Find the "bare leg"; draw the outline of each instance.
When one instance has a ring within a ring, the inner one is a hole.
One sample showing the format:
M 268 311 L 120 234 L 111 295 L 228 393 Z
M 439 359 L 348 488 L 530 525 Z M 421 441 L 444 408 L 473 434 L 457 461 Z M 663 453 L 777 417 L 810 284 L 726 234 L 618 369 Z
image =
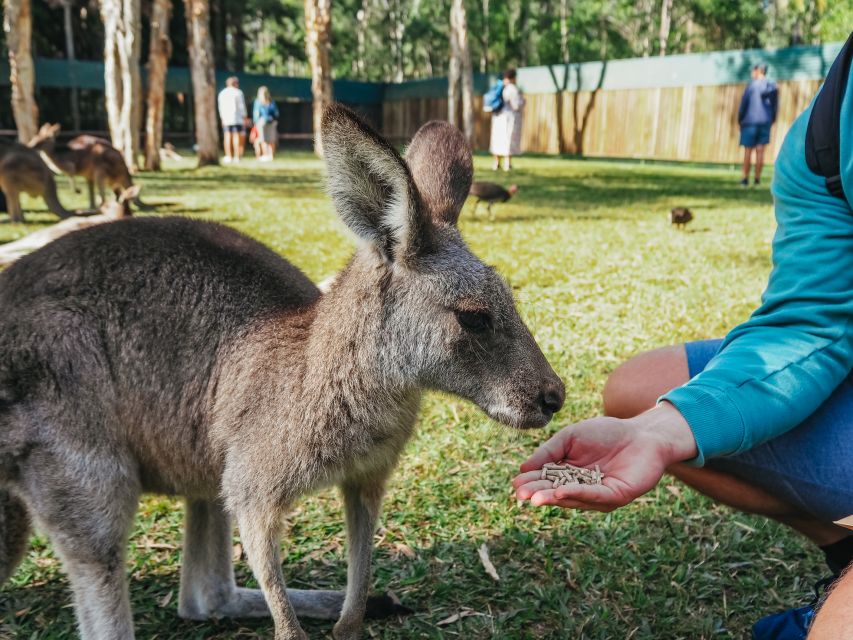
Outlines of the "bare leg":
M 500 167 L 500 158 L 498 155 L 494 155 L 494 157 L 493 170 L 497 171 Z
M 511 155 L 507 155 L 504 159 L 504 170 L 506 171 L 510 171 L 512 167 L 511 159 Z
M 833 586 L 828 596 L 819 609 L 808 636 L 808 640 L 838 640 L 852 637 L 850 631 L 853 627 L 853 607 L 849 606 L 853 598 L 853 571 L 848 570 L 843 575 Z
M 233 157 L 232 150 L 232 133 L 226 130 L 224 133 L 223 138 L 224 151 L 225 157 L 229 159 Z
M 751 166 L 751 162 L 752 148 L 748 147 L 744 147 L 744 153 L 742 169 L 742 179 L 748 180 Z
M 681 464 L 675 464 L 668 471 L 690 486 L 717 501 L 742 511 L 766 516 L 786 524 L 803 534 L 819 545 L 828 545 L 849 535 L 847 531 L 829 522 L 820 521 L 775 496 L 732 475 L 707 468 L 696 468 Z M 604 391 L 604 408 L 607 415 L 623 418 L 632 417 L 653 407 L 657 399 L 670 390 L 687 382 L 689 377 L 686 353 L 683 345 L 662 348 L 636 356 L 616 369 L 607 381 Z
M 756 182 L 760 181 L 762 171 L 764 163 L 764 158 L 766 146 L 764 145 L 758 145 L 756 148 L 756 157 L 755 174 L 754 174 Z
M 307 640 L 307 636 L 301 628 L 297 619 L 296 614 L 288 599 L 283 575 L 281 570 L 278 546 L 281 528 L 281 514 L 277 508 L 259 504 L 248 506 L 237 513 L 238 525 L 251 568 L 263 592 L 275 626 L 275 640 Z
M 347 482 L 341 488 L 345 503 L 348 535 L 348 576 L 346 597 L 340 619 L 335 626 L 333 634 L 336 640 L 355 640 L 360 637 L 370 585 L 373 538 L 384 493 L 384 477 L 364 482 Z

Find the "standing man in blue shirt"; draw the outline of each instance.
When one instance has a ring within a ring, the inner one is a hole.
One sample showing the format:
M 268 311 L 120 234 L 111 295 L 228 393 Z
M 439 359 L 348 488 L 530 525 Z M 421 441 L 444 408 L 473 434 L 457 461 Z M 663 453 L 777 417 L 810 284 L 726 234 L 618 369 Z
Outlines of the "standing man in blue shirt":
M 765 146 L 770 142 L 770 129 L 776 118 L 778 103 L 778 91 L 776 83 L 767 79 L 767 64 L 756 64 L 752 70 L 752 79 L 743 94 L 738 113 L 738 120 L 740 127 L 740 145 L 744 147 L 743 171 L 741 185 L 748 186 L 752 154 L 754 150 L 756 155 L 754 184 L 759 186 L 764 160 Z

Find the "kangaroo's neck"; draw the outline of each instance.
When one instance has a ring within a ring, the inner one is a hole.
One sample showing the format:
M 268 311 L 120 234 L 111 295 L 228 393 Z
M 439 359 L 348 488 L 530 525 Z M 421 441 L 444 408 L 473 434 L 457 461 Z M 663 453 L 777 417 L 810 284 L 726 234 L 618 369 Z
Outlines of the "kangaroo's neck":
M 401 385 L 393 381 L 383 365 L 382 345 L 383 341 L 382 315 L 383 293 L 387 287 L 390 276 L 387 266 L 356 257 L 337 278 L 330 290 L 316 303 L 316 313 L 303 347 L 306 366 L 304 382 L 307 388 L 324 389 L 329 393 L 335 393 L 337 389 L 386 392 L 403 391 Z

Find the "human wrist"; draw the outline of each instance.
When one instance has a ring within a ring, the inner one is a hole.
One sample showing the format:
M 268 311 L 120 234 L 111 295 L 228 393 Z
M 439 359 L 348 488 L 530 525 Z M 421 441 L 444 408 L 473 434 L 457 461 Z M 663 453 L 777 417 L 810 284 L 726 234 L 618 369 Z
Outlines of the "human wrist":
M 695 458 L 698 454 L 697 444 L 691 428 L 682 414 L 670 403 L 662 401 L 653 408 L 629 420 L 636 429 L 655 442 L 663 458 L 665 466 Z

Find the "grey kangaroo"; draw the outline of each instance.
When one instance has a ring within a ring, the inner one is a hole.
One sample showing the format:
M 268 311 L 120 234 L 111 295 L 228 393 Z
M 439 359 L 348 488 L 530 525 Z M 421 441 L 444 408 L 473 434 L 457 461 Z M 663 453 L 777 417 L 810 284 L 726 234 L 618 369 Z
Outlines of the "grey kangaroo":
M 153 492 L 185 496 L 186 522 L 178 612 L 184 618 L 272 615 L 277 640 L 305 639 L 296 616 L 339 617 L 332 633 L 340 640 L 360 637 L 370 582 L 372 542 L 385 484 L 414 428 L 423 389 L 446 390 L 473 401 L 494 419 L 516 428 L 542 428 L 563 405 L 564 388 L 520 318 L 505 281 L 470 252 L 455 225 L 473 176 L 471 152 L 461 132 L 444 123 L 430 122 L 415 135 L 405 158 L 342 106 L 328 108 L 322 122 L 329 191 L 339 216 L 359 239 L 358 250 L 324 295 L 296 268 L 260 244 L 224 226 L 177 218 L 131 218 L 69 234 L 25 257 L 0 274 L 0 497 L 0 581 L 9 576 L 24 553 L 30 517 L 50 538 L 69 576 L 81 636 L 86 640 L 133 638 L 124 551 L 140 493 Z M 278 553 L 283 514 L 302 495 L 332 485 L 339 486 L 344 499 L 348 539 L 348 579 L 345 593 L 286 590 Z M 261 591 L 237 588 L 231 563 L 232 515 Z

